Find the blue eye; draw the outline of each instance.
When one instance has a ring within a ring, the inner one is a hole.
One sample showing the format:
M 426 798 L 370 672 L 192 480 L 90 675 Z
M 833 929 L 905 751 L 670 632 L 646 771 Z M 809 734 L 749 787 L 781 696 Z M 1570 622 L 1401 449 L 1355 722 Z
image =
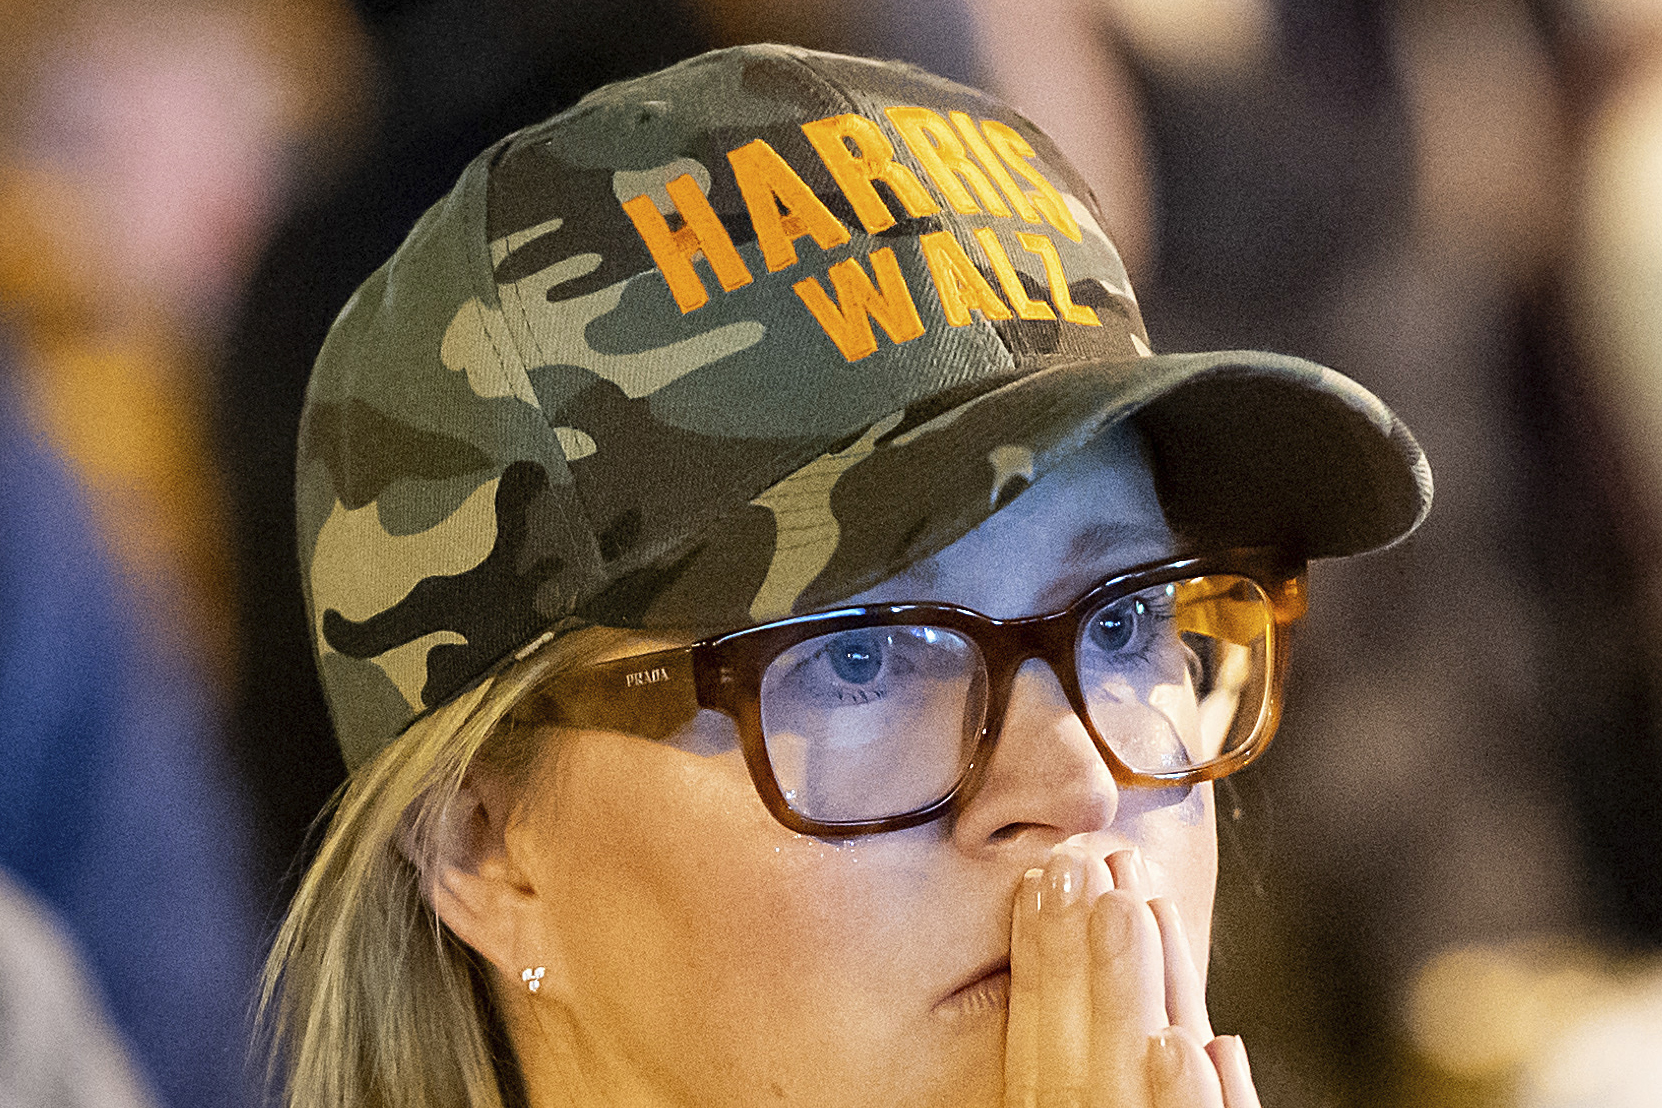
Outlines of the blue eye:
M 1144 615 L 1146 610 L 1142 600 L 1135 598 L 1128 598 L 1103 609 L 1091 617 L 1088 632 L 1091 643 L 1103 652 L 1116 653 L 1126 649 L 1135 638 L 1140 620 Z
M 883 652 L 877 636 L 867 633 L 852 633 L 838 637 L 827 651 L 827 659 L 838 678 L 853 685 L 865 685 L 875 680 L 881 671 L 883 663 Z

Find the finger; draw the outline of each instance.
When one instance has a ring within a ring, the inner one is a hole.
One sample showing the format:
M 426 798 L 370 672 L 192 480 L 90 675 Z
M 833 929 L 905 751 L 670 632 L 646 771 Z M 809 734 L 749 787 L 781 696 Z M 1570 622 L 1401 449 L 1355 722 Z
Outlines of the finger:
M 1133 849 L 1116 851 L 1108 856 L 1106 861 L 1113 878 L 1113 887 L 1145 900 L 1152 895 L 1152 882 L 1139 850 Z
M 1205 1048 L 1220 1078 L 1225 1108 L 1262 1108 L 1252 1078 L 1244 1044 L 1239 1036 L 1220 1036 L 1210 1041 Z
M 1039 909 L 1035 914 L 1038 954 L 1037 1032 L 1035 1049 L 1037 1105 L 1083 1105 L 1088 1077 L 1091 979 L 1086 939 L 1091 907 L 1085 897 L 1089 859 L 1082 850 L 1062 848 L 1052 854 L 1040 885 Z
M 1086 882 L 1084 899 L 1087 904 L 1094 903 L 1099 896 L 1115 887 L 1114 879 L 1104 859 L 1095 855 L 1089 851 L 1085 851 L 1086 865 Z
M 1038 920 L 1045 870 L 1034 867 L 1025 873 L 1018 889 L 1013 916 L 1011 951 L 1011 978 L 1005 1065 L 1006 1105 L 1010 1108 L 1036 1108 L 1038 1072 L 1037 1047 L 1038 1036 L 1039 972 Z
M 1181 916 L 1174 903 L 1167 898 L 1157 897 L 1148 902 L 1157 924 L 1163 952 L 1165 1001 L 1168 1023 L 1182 1027 L 1203 1044 L 1215 1038 L 1205 1003 L 1204 989 Z
M 1147 1049 L 1148 1101 L 1152 1108 L 1225 1108 L 1219 1076 L 1212 1061 L 1197 1039 L 1181 1027 L 1168 1027 L 1150 1038 Z
M 1117 890 L 1105 894 L 1095 902 L 1090 919 L 1092 1089 L 1101 1104 L 1142 1104 L 1147 1094 L 1148 1038 L 1167 1025 L 1164 994 L 1164 970 L 1157 924 L 1145 901 L 1132 894 Z

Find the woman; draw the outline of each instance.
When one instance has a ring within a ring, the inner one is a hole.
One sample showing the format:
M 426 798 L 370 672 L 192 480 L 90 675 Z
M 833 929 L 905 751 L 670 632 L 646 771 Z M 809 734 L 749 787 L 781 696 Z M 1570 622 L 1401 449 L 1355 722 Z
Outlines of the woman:
M 905 67 L 776 47 L 741 47 L 609 89 L 485 152 L 341 313 L 313 373 L 299 459 L 301 546 L 320 668 L 353 778 L 272 955 L 266 994 L 292 1104 L 1256 1104 L 1240 1041 L 1212 1035 L 1202 992 L 1216 860 L 1211 781 L 1250 762 L 1272 735 L 1305 560 L 1382 546 L 1413 529 L 1430 503 L 1429 469 L 1409 434 L 1378 401 L 1337 373 L 1259 352 L 1152 357 L 1133 296 L 1085 186 L 1043 135 L 998 101 Z

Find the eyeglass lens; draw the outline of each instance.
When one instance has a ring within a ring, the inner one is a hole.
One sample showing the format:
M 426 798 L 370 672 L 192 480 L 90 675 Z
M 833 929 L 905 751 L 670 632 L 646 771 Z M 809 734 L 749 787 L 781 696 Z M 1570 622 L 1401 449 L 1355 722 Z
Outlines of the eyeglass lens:
M 1268 688 L 1267 630 L 1273 617 L 1268 598 L 1247 578 L 1221 575 L 1184 580 L 1146 589 L 1089 613 L 1081 622 L 1076 658 L 1079 681 L 1092 723 L 1112 751 L 1134 772 L 1159 773 L 1202 766 L 1242 747 L 1256 735 Z
M 825 634 L 796 644 L 776 657 L 762 675 L 760 702 L 764 742 L 776 781 L 789 807 L 807 818 L 829 822 L 880 819 L 919 810 L 949 795 L 970 766 L 988 711 L 988 666 L 977 643 L 961 631 L 925 625 L 879 625 Z M 1250 579 L 1234 575 L 1209 575 L 1149 587 L 1082 614 L 1075 649 L 1076 674 L 1093 726 L 1112 751 L 1134 772 L 1157 773 L 1196 767 L 1235 751 L 1253 739 L 1265 714 L 1268 685 L 1267 631 L 1274 617 L 1268 597 Z
M 958 632 L 926 626 L 899 625 L 862 628 L 808 639 L 780 655 L 764 673 L 761 689 L 762 730 L 776 780 L 789 806 L 811 819 L 834 821 L 880 818 L 923 807 L 948 794 L 970 764 L 986 713 L 986 666 L 977 646 Z

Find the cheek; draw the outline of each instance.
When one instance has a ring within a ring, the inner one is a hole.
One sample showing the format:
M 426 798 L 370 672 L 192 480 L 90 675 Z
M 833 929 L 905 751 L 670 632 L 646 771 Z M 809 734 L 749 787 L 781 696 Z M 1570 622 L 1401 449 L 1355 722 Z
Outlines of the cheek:
M 547 848 L 539 866 L 549 894 L 547 908 L 591 986 L 619 987 L 631 979 L 664 969 L 650 960 L 666 951 L 675 950 L 678 976 L 708 976 L 727 949 L 750 938 L 801 926 L 776 908 L 785 843 L 775 842 L 750 807 L 761 805 L 735 787 L 736 756 L 725 754 L 701 759 L 616 736 L 572 736 L 557 761 L 553 797 L 541 837 Z M 632 964 L 610 964 L 627 955 Z
M 1209 937 L 1218 863 L 1215 808 L 1212 783 L 1202 783 L 1180 794 L 1176 791 L 1123 792 L 1121 808 L 1115 824 L 1136 843 L 1147 861 L 1156 894 L 1176 901 L 1188 931 L 1198 967 L 1204 976 L 1209 952 Z
M 796 836 L 767 815 L 736 752 L 700 756 L 614 735 L 574 736 L 567 740 L 541 783 L 543 800 L 525 814 L 528 867 L 543 903 L 542 915 L 567 969 L 566 1001 L 580 1023 L 699 1087 L 701 1066 L 712 1058 L 788 1059 L 805 1073 L 814 1064 L 848 1067 L 862 1041 L 875 1054 L 906 1038 L 901 1026 L 911 1007 L 925 1008 L 944 958 L 920 939 L 962 929 L 961 898 L 943 895 L 940 835 L 887 836 L 841 844 Z M 839 1044 L 832 1057 L 815 1058 L 824 1044 Z
M 549 850 L 543 869 L 558 886 L 585 893 L 567 908 L 581 904 L 643 914 L 656 927 L 678 929 L 706 946 L 741 937 L 765 924 L 797 928 L 830 926 L 846 897 L 860 895 L 866 881 L 854 868 L 834 864 L 846 848 L 793 834 L 772 819 L 756 796 L 737 751 L 700 757 L 654 744 L 609 736 L 576 737 L 561 760 L 543 835 Z M 797 895 L 806 881 L 814 886 L 813 895 Z

